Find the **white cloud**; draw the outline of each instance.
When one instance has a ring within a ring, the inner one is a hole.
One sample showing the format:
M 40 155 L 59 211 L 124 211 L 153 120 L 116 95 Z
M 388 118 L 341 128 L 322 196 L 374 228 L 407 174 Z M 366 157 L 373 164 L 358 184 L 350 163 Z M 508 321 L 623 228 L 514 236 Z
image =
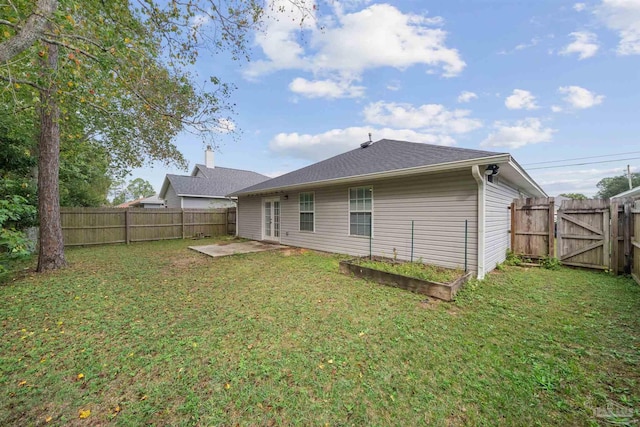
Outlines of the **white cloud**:
M 363 112 L 365 119 L 368 123 L 384 126 L 390 126 L 413 129 L 420 129 L 424 131 L 440 133 L 451 133 L 460 134 L 469 132 L 482 127 L 482 121 L 470 118 L 470 110 L 448 110 L 441 104 L 427 104 L 416 107 L 408 104 L 379 102 L 366 105 Z
M 386 88 L 391 91 L 396 91 L 400 89 L 401 89 L 402 86 L 400 81 L 399 80 L 390 81 Z
M 351 82 L 345 81 L 323 80 L 318 80 L 310 81 L 303 78 L 295 78 L 289 85 L 289 89 L 293 92 L 309 98 L 354 98 L 364 96 L 365 88 L 362 86 L 351 85 Z
M 505 106 L 509 109 L 523 109 L 530 110 L 538 108 L 535 102 L 535 97 L 529 91 L 525 90 L 518 89 L 514 89 L 512 95 L 511 95 L 505 99 Z
M 564 111 L 562 110 L 564 109 L 560 106 L 556 105 L 552 105 L 551 108 L 552 112 L 556 113 Z
M 415 65 L 427 66 L 426 72 L 437 72 L 446 77 L 458 75 L 466 65 L 457 50 L 446 46 L 446 32 L 439 27 L 442 23 L 442 18 L 410 13 L 405 14 L 395 7 L 388 4 L 374 4 L 356 12 L 345 13 L 343 4 L 337 2 L 331 6 L 334 14 L 320 20 L 316 19 L 314 12 L 304 20 L 305 24 L 300 28 L 300 21 L 303 16 L 298 8 L 292 9 L 288 0 L 271 0 L 266 8 L 265 31 L 256 35 L 256 43 L 262 50 L 266 58 L 251 62 L 244 74 L 246 78 L 255 79 L 262 75 L 280 70 L 299 70 L 312 73 L 316 80 L 328 79 L 337 81 L 360 80 L 364 71 L 384 67 L 390 67 L 402 70 Z M 314 10 L 310 0 L 301 0 L 307 10 Z M 283 16 L 278 10 L 282 6 L 290 14 Z M 300 37 L 305 39 L 304 43 L 300 42 Z
M 573 5 L 573 9 L 578 12 L 580 12 L 586 9 L 586 4 L 584 3 L 576 3 Z
M 490 134 L 480 145 L 484 147 L 506 147 L 514 149 L 528 145 L 551 141 L 553 134 L 556 130 L 544 127 L 539 119 L 535 118 L 528 118 L 518 121 L 513 124 L 500 121 L 496 121 L 493 126 L 496 131 Z
M 575 40 L 559 51 L 559 55 L 565 55 L 578 54 L 578 58 L 581 60 L 594 56 L 599 48 L 596 34 L 588 31 L 571 32 L 569 36 Z
M 467 91 L 462 91 L 456 100 L 460 103 L 467 103 L 473 100 L 478 98 L 478 95 L 473 92 Z
M 373 141 L 386 138 L 441 145 L 454 145 L 455 141 L 447 135 L 436 135 L 418 132 L 410 129 L 397 129 L 383 128 L 379 129 L 368 127 L 351 127 L 343 129 L 335 129 L 319 134 L 280 133 L 270 141 L 269 147 L 272 152 L 316 162 L 347 151 L 356 148 L 363 142 L 368 140 L 368 133 L 372 132 Z
M 521 43 L 517 45 L 511 50 L 506 50 L 504 49 L 498 52 L 499 55 L 507 55 L 523 50 L 533 47 L 537 46 L 541 40 L 540 39 L 539 37 L 533 37 L 529 42 Z
M 225 133 L 229 133 L 235 131 L 236 127 L 236 124 L 230 119 L 224 118 L 220 118 L 222 119 L 218 119 L 218 125 L 216 129 L 218 132 Z
M 609 29 L 617 32 L 620 39 L 617 50 L 618 55 L 640 55 L 640 1 L 636 0 L 603 0 L 601 5 L 596 10 L 596 14 L 602 19 Z
M 565 87 L 560 87 L 558 90 L 559 93 L 566 95 L 563 99 L 574 108 L 579 109 L 586 109 L 601 104 L 605 97 L 602 95 L 597 95 L 584 88 L 577 86 L 567 86 Z

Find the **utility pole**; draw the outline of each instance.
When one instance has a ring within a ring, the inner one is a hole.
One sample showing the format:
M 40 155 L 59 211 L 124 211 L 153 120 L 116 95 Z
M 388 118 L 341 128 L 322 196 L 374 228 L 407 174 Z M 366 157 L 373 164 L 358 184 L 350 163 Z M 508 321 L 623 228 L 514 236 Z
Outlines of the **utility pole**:
M 632 188 L 632 176 L 630 170 L 630 165 L 627 165 L 627 175 L 628 179 L 629 189 L 630 191 Z

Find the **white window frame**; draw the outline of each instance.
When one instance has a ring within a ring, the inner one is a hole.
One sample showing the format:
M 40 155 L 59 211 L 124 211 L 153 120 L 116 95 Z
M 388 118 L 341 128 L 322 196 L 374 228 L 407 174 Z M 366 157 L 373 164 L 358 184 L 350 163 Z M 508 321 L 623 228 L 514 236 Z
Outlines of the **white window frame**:
M 308 192 L 302 192 L 298 193 L 298 231 L 305 233 L 315 233 L 316 229 L 316 219 L 315 210 L 316 204 L 315 191 L 310 191 Z M 313 231 L 307 230 L 302 230 L 301 228 L 300 213 L 309 213 L 313 214 Z M 312 194 L 313 211 L 301 211 L 301 204 L 300 197 L 304 194 Z
M 370 190 L 371 198 L 371 211 L 352 211 L 355 213 L 368 213 L 371 215 L 371 239 L 374 235 L 374 220 L 373 216 L 374 208 L 374 190 L 373 186 L 369 185 L 363 185 L 361 186 L 349 187 L 347 191 L 348 216 L 347 219 L 347 235 L 351 237 L 364 238 L 369 238 L 370 236 L 366 235 L 351 234 L 351 195 L 351 190 L 355 190 L 365 188 Z

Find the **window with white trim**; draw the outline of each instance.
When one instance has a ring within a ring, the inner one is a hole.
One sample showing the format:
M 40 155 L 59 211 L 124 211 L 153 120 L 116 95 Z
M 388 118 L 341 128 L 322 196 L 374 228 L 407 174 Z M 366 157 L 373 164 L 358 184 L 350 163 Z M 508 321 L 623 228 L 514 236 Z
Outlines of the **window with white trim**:
M 315 217 L 314 206 L 314 193 L 312 192 L 299 193 L 299 227 L 300 231 L 307 231 L 314 232 L 314 222 Z
M 349 234 L 357 236 L 371 236 L 372 218 L 372 187 L 358 187 L 349 189 Z

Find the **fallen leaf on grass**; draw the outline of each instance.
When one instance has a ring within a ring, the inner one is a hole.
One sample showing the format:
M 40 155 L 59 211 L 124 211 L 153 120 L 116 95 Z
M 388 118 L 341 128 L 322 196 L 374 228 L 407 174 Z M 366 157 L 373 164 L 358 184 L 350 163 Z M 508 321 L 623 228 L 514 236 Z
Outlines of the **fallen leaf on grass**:
M 50 416 L 46 418 L 45 421 L 47 423 L 51 422 L 52 421 L 52 417 Z
M 18 385 L 21 386 L 23 386 L 27 384 L 27 381 L 23 380 L 24 381 L 20 381 Z
M 84 378 L 84 375 L 81 373 L 80 373 L 77 375 L 77 379 L 80 380 Z
M 88 409 L 84 410 L 79 410 L 79 417 L 80 419 L 84 419 L 88 418 L 91 414 L 91 411 Z

